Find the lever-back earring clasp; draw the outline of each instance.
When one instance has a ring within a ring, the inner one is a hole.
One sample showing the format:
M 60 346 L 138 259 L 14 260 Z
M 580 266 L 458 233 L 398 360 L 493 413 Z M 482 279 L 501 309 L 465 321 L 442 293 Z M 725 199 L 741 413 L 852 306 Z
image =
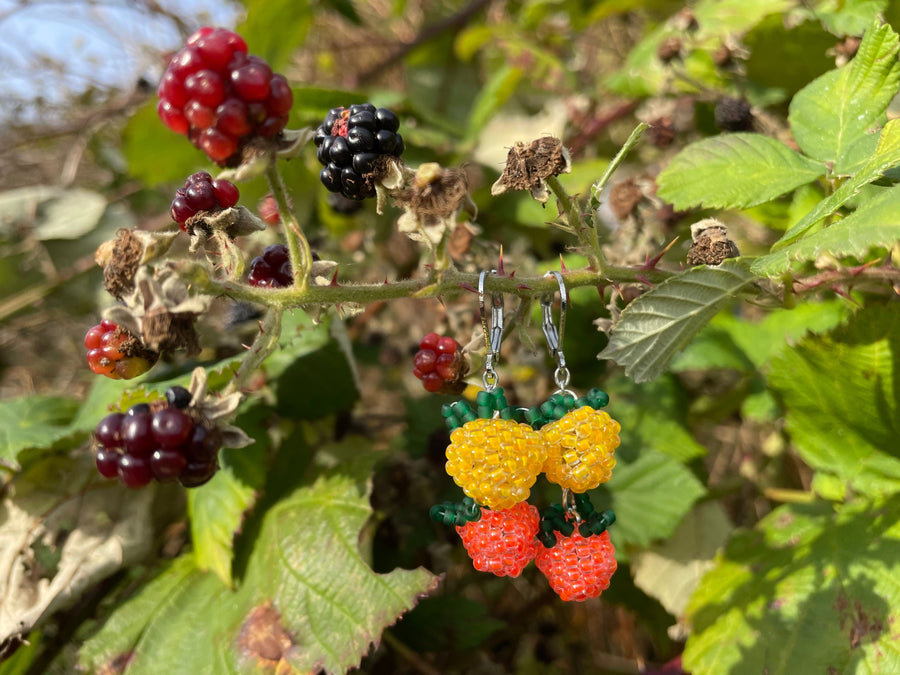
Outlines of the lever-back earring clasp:
M 560 271 L 548 271 L 544 276 L 554 276 L 559 286 L 560 302 L 560 317 L 558 330 L 554 323 L 552 315 L 552 309 L 554 294 L 546 294 L 541 299 L 542 317 L 542 327 L 551 357 L 556 361 L 557 367 L 554 373 L 554 380 L 560 392 L 564 392 L 570 380 L 570 373 L 567 367 L 562 345 L 564 335 L 568 298 L 565 284 Z
M 500 348 L 503 334 L 503 325 L 504 321 L 502 295 L 491 293 L 491 313 L 490 330 L 488 326 L 485 302 L 484 281 L 487 274 L 494 274 L 497 270 L 482 270 L 479 276 L 478 287 L 479 307 L 486 348 L 484 371 L 482 378 L 485 391 L 492 391 L 498 384 L 499 378 L 493 366 L 495 360 L 499 359 Z

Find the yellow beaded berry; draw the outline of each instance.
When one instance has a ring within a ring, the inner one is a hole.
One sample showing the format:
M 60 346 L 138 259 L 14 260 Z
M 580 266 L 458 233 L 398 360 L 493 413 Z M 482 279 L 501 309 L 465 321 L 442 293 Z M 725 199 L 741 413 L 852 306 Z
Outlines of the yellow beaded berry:
M 469 497 L 473 498 L 478 504 L 497 510 L 506 509 L 527 499 L 547 456 L 547 451 L 540 434 L 527 425 L 508 420 L 499 419 L 475 419 L 454 430 L 451 434 L 451 442 L 446 451 L 446 471 Z
M 620 443 L 619 435 L 620 425 L 605 412 L 595 410 L 588 405 L 566 413 L 561 419 L 541 427 L 540 433 L 547 447 L 548 455 L 542 469 L 549 481 L 578 493 L 586 492 L 609 480 L 616 461 L 613 453 Z

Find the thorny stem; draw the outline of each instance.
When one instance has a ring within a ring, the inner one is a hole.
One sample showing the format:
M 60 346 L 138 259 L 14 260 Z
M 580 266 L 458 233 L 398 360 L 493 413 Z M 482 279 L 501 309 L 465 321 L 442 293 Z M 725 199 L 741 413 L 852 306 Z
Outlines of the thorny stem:
M 568 225 L 577 236 L 581 244 L 585 248 L 591 269 L 603 275 L 608 267 L 608 263 L 599 244 L 599 237 L 593 223 L 589 223 L 579 209 L 577 203 L 566 191 L 556 176 L 550 176 L 545 180 L 548 186 L 554 194 L 557 200 L 561 216 L 565 215 Z
M 282 320 L 284 309 L 279 306 L 270 306 L 263 319 L 260 323 L 260 329 L 246 356 L 242 361 L 233 379 L 222 393 L 226 395 L 242 389 L 248 379 L 269 355 L 276 349 L 281 332 Z
M 265 174 L 278 209 L 279 215 L 284 226 L 293 276 L 294 286 L 304 292 L 309 286 L 309 276 L 313 261 L 309 243 L 302 231 L 293 210 L 290 206 L 286 188 L 274 158 L 273 157 L 266 169 Z
M 237 282 L 212 280 L 203 266 L 195 265 L 192 270 L 183 270 L 198 291 L 218 296 L 226 295 L 236 300 L 285 309 L 305 306 L 347 303 L 368 304 L 373 302 L 412 297 L 418 298 L 455 296 L 465 291 L 472 291 L 477 287 L 479 275 L 450 268 L 430 277 L 396 281 L 388 283 L 310 286 L 305 289 L 295 288 L 260 288 Z M 639 282 L 638 275 L 656 284 L 675 273 L 662 270 L 641 270 L 629 267 L 608 267 L 603 275 L 592 269 L 568 270 L 562 274 L 567 288 L 598 287 L 611 282 Z M 528 277 L 488 275 L 485 280 L 485 290 L 530 299 L 559 291 L 555 278 L 540 276 Z

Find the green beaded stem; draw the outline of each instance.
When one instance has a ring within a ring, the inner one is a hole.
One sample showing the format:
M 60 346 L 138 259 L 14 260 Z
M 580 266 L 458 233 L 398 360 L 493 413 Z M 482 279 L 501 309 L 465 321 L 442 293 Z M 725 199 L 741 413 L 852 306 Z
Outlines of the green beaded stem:
M 467 401 L 463 400 L 442 406 L 442 415 L 449 430 L 452 431 L 468 422 L 478 419 L 491 419 L 498 413 L 500 418 L 520 422 L 524 421 L 525 409 L 513 407 L 508 404 L 502 387 L 497 387 L 490 391 L 482 390 L 476 395 L 475 410 Z
M 593 388 L 584 395 L 576 398 L 571 392 L 557 392 L 541 405 L 532 407 L 526 410 L 524 417 L 525 421 L 537 430 L 549 423 L 560 419 L 572 410 L 587 406 L 596 410 L 605 407 L 609 402 L 609 395 L 598 388 Z
M 434 505 L 429 511 L 429 515 L 432 520 L 447 526 L 463 526 L 469 522 L 473 522 L 479 520 L 482 514 L 482 508 L 471 497 L 466 497 L 460 502 L 453 502 L 449 501 Z
M 596 511 L 588 495 L 584 494 L 573 494 L 574 505 L 572 508 L 580 520 L 577 524 L 578 533 L 583 537 L 587 537 L 600 534 L 615 522 L 616 517 L 613 511 L 609 510 L 601 512 Z M 565 537 L 571 536 L 577 525 L 569 519 L 569 515 L 565 506 L 561 504 L 554 504 L 541 511 L 538 538 L 546 548 L 551 548 L 557 544 L 555 533 L 558 532 Z

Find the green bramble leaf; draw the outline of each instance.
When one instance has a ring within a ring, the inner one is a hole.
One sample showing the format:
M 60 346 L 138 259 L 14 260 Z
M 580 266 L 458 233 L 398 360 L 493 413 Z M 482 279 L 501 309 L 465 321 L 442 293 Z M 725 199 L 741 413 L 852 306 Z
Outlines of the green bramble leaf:
M 609 342 L 598 358 L 612 360 L 625 367 L 626 373 L 637 382 L 646 382 L 659 376 L 677 351 L 686 345 L 717 313 L 753 282 L 748 263 L 740 259 L 730 259 L 717 266 L 699 266 L 670 278 L 632 302 L 623 312 L 613 331 Z
M 724 673 L 765 673 L 784 675 L 795 673 L 900 673 L 900 651 L 893 626 L 896 608 L 900 603 L 900 498 L 895 496 L 883 503 L 843 505 L 836 509 L 830 504 L 788 505 L 773 511 L 752 531 L 736 536 L 718 560 L 716 568 L 707 573 L 688 605 L 687 620 L 693 628 L 683 656 L 683 667 L 694 675 L 720 675 Z
M 859 193 L 863 187 L 882 177 L 886 171 L 900 164 L 900 120 L 892 120 L 885 125 L 877 142 L 874 152 L 855 175 L 844 182 L 830 195 L 821 201 L 799 221 L 785 232 L 781 239 L 773 245 L 772 250 L 776 251 L 795 241 L 826 217 L 831 214 Z M 758 262 L 754 264 L 754 271 L 757 264 L 763 264 Z
M 19 454 L 26 450 L 35 449 L 44 450 L 77 432 L 70 424 L 79 406 L 79 402 L 75 399 L 58 396 L 40 395 L 32 395 L 0 401 L 0 465 L 18 471 L 21 467 Z
M 850 322 L 827 335 L 809 337 L 791 350 L 786 350 L 773 360 L 768 381 L 787 407 L 786 427 L 794 446 L 804 461 L 817 471 L 834 475 L 858 493 L 873 495 L 890 494 L 900 489 L 900 392 L 896 385 L 900 378 L 900 315 L 892 305 L 876 305 L 859 312 Z M 823 367 L 832 375 L 823 378 Z
M 888 0 L 828 0 L 815 5 L 815 15 L 825 28 L 835 35 L 858 35 L 863 33 L 889 5 Z
M 789 112 L 789 122 L 794 136 L 802 151 L 812 158 L 834 164 L 834 174 L 845 175 L 858 157 L 858 150 L 853 149 L 854 144 L 865 138 L 869 130 L 883 123 L 887 107 L 897 93 L 900 82 L 900 63 L 897 58 L 900 47 L 897 34 L 886 24 L 875 22 L 867 29 L 856 55 L 850 63 L 838 69 L 827 72 L 799 91 L 792 100 Z
M 187 491 L 188 509 L 195 562 L 198 569 L 211 571 L 229 587 L 233 585 L 232 568 L 235 538 L 240 531 L 246 514 L 256 503 L 265 481 L 267 434 L 265 424 L 269 416 L 267 409 L 256 401 L 238 414 L 235 424 L 255 440 L 252 445 L 242 448 L 222 450 L 219 457 L 220 469 L 206 485 Z
M 639 552 L 631 557 L 631 567 L 636 585 L 649 595 L 659 600 L 669 613 L 677 618 L 682 616 L 691 595 L 706 572 L 714 567 L 714 559 L 719 548 L 725 544 L 733 531 L 733 527 L 722 505 L 715 501 L 706 501 L 696 505 L 684 518 L 672 536 L 651 548 Z
M 825 229 L 818 231 L 774 252 L 756 259 L 751 268 L 754 273 L 760 276 L 776 277 L 790 270 L 796 262 L 814 261 L 821 255 L 828 255 L 836 258 L 853 257 L 860 259 L 865 257 L 873 248 L 880 247 L 890 248 L 900 240 L 900 185 L 889 188 L 885 188 L 871 200 L 867 201 L 852 214 Z
M 824 165 L 797 153 L 775 139 L 752 133 L 734 133 L 704 139 L 687 146 L 675 156 L 657 178 L 659 196 L 680 210 L 701 206 L 712 208 L 748 208 L 776 198 L 825 174 Z
M 686 349 L 674 358 L 671 369 L 676 372 L 717 368 L 729 368 L 749 373 L 764 369 L 774 356 L 795 344 L 809 333 L 820 334 L 831 330 L 846 320 L 849 310 L 846 301 L 831 300 L 820 302 L 808 302 L 789 309 L 775 309 L 756 322 L 728 313 L 720 313 L 702 330 Z
M 706 493 L 704 487 L 684 465 L 676 459 L 654 450 L 644 453 L 633 462 L 618 462 L 604 491 L 597 494 L 595 500 L 599 509 L 612 509 L 616 515 L 616 522 L 609 532 L 615 546 L 625 555 L 624 547 L 631 546 L 646 547 L 656 540 L 668 538 L 675 531 L 682 519 L 691 509 L 694 503 Z
M 138 594 L 112 613 L 104 627 L 85 643 L 80 655 L 81 666 L 93 673 L 130 653 L 129 675 L 155 675 L 161 672 L 192 672 L 221 675 L 269 669 L 273 672 L 280 660 L 298 672 L 342 673 L 359 664 L 361 657 L 378 641 L 382 631 L 436 586 L 437 578 L 425 570 L 395 570 L 386 574 L 375 574 L 365 561 L 369 554 L 360 550 L 360 532 L 371 515 L 368 493 L 360 493 L 356 479 L 334 474 L 287 496 L 266 513 L 248 561 L 246 575 L 237 591 L 230 591 L 217 576 L 197 571 L 190 556 L 179 559 Z M 278 649 L 260 649 L 264 638 Z

